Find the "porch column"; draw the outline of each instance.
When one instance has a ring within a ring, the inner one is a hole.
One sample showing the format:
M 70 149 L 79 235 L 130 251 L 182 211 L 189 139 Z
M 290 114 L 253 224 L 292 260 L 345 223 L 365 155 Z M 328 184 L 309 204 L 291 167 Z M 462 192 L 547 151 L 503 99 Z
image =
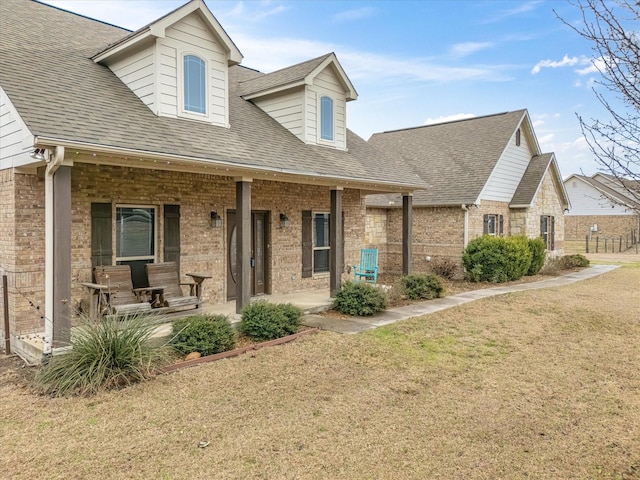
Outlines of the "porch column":
M 330 221 L 330 294 L 332 298 L 340 288 L 343 262 L 343 251 L 342 247 L 343 243 L 342 221 L 342 197 L 343 191 L 340 187 L 331 190 Z
M 64 147 L 57 147 L 54 152 L 49 152 L 45 174 L 45 299 L 44 332 L 45 341 L 43 349 L 44 354 L 52 354 L 52 348 L 64 347 L 70 345 L 71 312 L 70 308 L 71 296 L 71 166 L 62 166 L 64 158 Z
M 54 278 L 53 293 L 53 348 L 65 347 L 70 345 L 71 316 L 71 166 L 60 166 L 53 176 L 53 190 L 54 204 L 53 209 L 54 223 L 53 244 L 54 248 L 53 261 Z
M 236 313 L 241 313 L 244 306 L 249 305 L 251 296 L 251 179 L 242 178 L 236 180 L 236 223 L 237 277 Z
M 402 248 L 402 271 L 403 275 L 410 275 L 412 268 L 412 194 L 403 194 L 403 201 Z

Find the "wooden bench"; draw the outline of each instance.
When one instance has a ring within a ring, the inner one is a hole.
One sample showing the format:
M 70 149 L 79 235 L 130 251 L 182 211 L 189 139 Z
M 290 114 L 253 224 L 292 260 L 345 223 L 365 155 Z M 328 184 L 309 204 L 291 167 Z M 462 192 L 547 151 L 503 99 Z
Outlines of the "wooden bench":
M 116 265 L 114 266 L 98 266 L 93 268 L 93 276 L 96 283 L 83 283 L 91 292 L 91 298 L 90 315 L 92 319 L 97 319 L 105 315 L 114 315 L 121 316 L 145 314 L 151 312 L 151 304 L 145 297 L 148 289 L 134 289 L 131 278 L 130 265 Z
M 360 264 L 354 266 L 354 281 L 358 281 L 362 280 L 373 283 L 377 283 L 378 267 L 378 249 L 362 249 L 361 251 Z
M 176 262 L 165 262 L 163 263 L 150 263 L 145 265 L 149 287 L 158 290 L 160 292 L 160 305 L 165 308 L 167 312 L 189 307 L 198 308 L 202 302 L 201 298 L 202 290 L 202 282 L 211 276 L 196 274 L 186 274 L 192 278 L 191 282 L 180 282 L 179 274 Z M 185 295 L 182 289 L 183 286 L 189 286 L 189 294 Z

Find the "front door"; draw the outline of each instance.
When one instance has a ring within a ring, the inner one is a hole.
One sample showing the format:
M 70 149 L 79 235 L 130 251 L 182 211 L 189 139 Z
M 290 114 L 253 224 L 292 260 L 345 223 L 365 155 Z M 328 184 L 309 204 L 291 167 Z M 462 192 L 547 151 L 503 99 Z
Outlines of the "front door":
M 251 292 L 252 296 L 266 293 L 267 271 L 266 256 L 268 221 L 268 213 L 264 212 L 252 212 L 251 251 Z M 236 211 L 227 211 L 227 250 L 228 254 L 227 261 L 227 299 L 232 300 L 236 298 L 237 294 L 237 244 Z

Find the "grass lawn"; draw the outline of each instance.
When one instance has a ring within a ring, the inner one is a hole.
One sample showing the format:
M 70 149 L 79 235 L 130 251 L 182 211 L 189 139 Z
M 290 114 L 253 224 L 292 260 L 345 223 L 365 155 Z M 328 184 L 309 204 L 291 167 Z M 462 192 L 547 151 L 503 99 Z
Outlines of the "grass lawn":
M 249 355 L 182 370 L 127 389 L 87 398 L 52 399 L 33 395 L 17 375 L 7 372 L 0 376 L 0 478 L 31 478 L 253 479 L 553 479 L 628 480 L 640 478 L 640 263 L 629 263 L 608 274 L 562 288 L 507 294 L 358 335 L 316 334 L 284 346 L 260 350 Z M 201 441 L 210 442 L 206 448 L 198 448 Z

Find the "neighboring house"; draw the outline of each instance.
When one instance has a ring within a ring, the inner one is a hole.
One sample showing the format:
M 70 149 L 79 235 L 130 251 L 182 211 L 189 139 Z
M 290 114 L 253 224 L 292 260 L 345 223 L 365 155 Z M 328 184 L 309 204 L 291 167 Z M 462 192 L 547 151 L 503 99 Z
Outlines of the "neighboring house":
M 240 51 L 201 0 L 192 1 L 135 32 L 129 31 L 30 0 L 5 0 L 0 3 L 0 272 L 9 276 L 9 324 L 13 334 L 43 331 L 54 347 L 68 344 L 71 311 L 84 305 L 89 293 L 81 284 L 92 281 L 93 265 L 131 264 L 135 287 L 145 282 L 144 263 L 177 261 L 181 275 L 194 271 L 211 277 L 204 285 L 204 300 L 213 304 L 235 299 L 238 312 L 254 295 L 290 293 L 319 287 L 334 292 L 343 277 L 343 265 L 357 263 L 365 232 L 365 192 L 398 192 L 409 202 L 411 192 L 426 185 L 401 162 L 382 153 L 346 128 L 346 103 L 357 98 L 356 91 L 333 53 L 266 75 L 239 65 L 242 59 Z M 410 248 L 404 262 L 410 264 Z
M 586 236 L 626 237 L 630 235 L 632 231 L 638 234 L 640 226 L 640 200 L 622 186 L 614 176 L 598 173 L 590 177 L 573 173 L 563 181 L 571 202 L 571 208 L 565 218 L 565 239 L 570 240 L 585 240 Z M 638 185 L 628 181 L 627 188 L 638 190 Z
M 544 238 L 551 256 L 563 252 L 564 213 L 569 204 L 554 154 L 541 152 L 527 110 L 519 110 L 465 120 L 374 134 L 368 143 L 383 150 L 391 157 L 402 159 L 412 167 L 415 173 L 429 182 L 429 188 L 415 192 L 413 199 L 413 270 L 424 271 L 427 267 L 427 258 L 447 257 L 460 263 L 462 253 L 469 241 L 481 235 L 521 235 Z M 380 249 L 383 269 L 398 272 L 401 261 L 401 241 L 399 225 L 402 217 L 397 195 L 369 195 L 367 199 L 367 244 Z

